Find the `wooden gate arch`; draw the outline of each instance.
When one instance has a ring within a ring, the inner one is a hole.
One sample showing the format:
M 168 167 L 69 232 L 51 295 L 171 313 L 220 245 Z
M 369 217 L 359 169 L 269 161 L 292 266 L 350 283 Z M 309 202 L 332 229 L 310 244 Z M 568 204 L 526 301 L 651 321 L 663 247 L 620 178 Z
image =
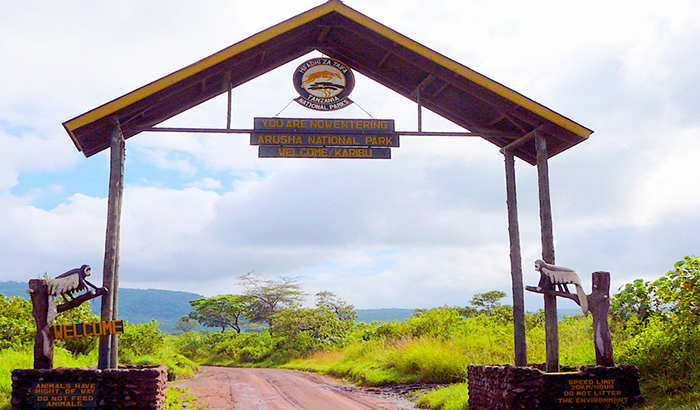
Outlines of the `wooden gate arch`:
M 527 362 L 525 339 L 523 289 L 514 165 L 516 157 L 537 167 L 540 203 L 542 259 L 551 264 L 555 263 L 547 159 L 587 140 L 593 131 L 517 92 L 401 34 L 336 0 L 330 0 L 185 67 L 67 121 L 63 125 L 78 150 L 89 157 L 109 148 L 111 163 L 103 283 L 112 292 L 102 300 L 102 320 L 117 320 L 117 311 L 120 220 L 123 188 L 125 141 L 141 132 L 172 131 L 234 133 L 251 133 L 246 129 L 231 129 L 229 120 L 225 129 L 164 129 L 156 126 L 182 112 L 233 89 L 284 64 L 315 50 L 346 64 L 351 68 L 409 99 L 426 108 L 464 128 L 464 133 L 423 133 L 419 124 L 418 131 L 398 133 L 402 135 L 446 135 L 477 136 L 497 146 L 504 155 L 507 194 L 515 333 L 515 364 L 524 366 Z M 115 335 L 101 338 L 99 368 L 117 367 L 117 340 Z M 558 363 L 558 347 L 551 346 L 548 338 L 548 363 Z M 556 305 L 556 298 L 545 296 L 545 304 Z

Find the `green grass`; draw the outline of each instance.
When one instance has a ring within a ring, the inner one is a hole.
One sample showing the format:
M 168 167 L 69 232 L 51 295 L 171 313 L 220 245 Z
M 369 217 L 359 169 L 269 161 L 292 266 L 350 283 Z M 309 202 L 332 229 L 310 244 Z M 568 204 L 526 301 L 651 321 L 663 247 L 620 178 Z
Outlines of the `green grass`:
M 450 386 L 431 391 L 423 395 L 416 400 L 416 403 L 419 407 L 432 409 L 451 410 L 468 410 L 468 388 L 467 383 L 458 383 Z
M 457 337 L 413 337 L 405 336 L 398 339 L 381 339 L 356 341 L 340 351 L 318 353 L 307 358 L 293 360 L 283 367 L 310 370 L 342 377 L 364 385 L 423 382 L 430 383 L 450 383 L 461 382 L 466 379 L 466 372 L 468 364 L 504 364 L 513 363 L 513 333 L 511 324 L 496 325 L 488 321 L 489 327 L 484 327 L 482 319 L 466 320 L 467 330 L 462 330 Z M 591 318 L 576 317 L 560 325 L 561 353 L 561 364 L 573 366 L 595 363 L 595 354 L 590 333 Z M 528 333 L 529 351 L 538 352 L 530 357 L 530 362 L 544 362 L 544 332 L 540 327 Z
M 23 368 L 33 368 L 33 349 L 29 347 L 17 349 L 6 349 L 0 350 L 0 410 L 8 410 L 11 408 L 10 401 L 12 389 L 11 374 L 12 370 Z M 65 350 L 60 348 L 55 348 L 54 367 L 83 367 L 93 365 L 97 363 L 96 356 L 74 356 Z
M 198 404 L 200 399 L 191 395 L 188 388 L 181 388 L 168 386 L 167 391 L 167 399 L 163 410 L 179 410 L 183 409 L 196 410 L 203 408 Z
M 10 402 L 12 389 L 11 374 L 12 370 L 23 368 L 33 368 L 33 350 L 30 346 L 18 349 L 6 349 L 0 350 L 0 410 L 7 410 L 11 408 Z M 170 378 L 183 378 L 192 377 L 197 369 L 197 365 L 184 357 L 175 353 L 166 346 L 155 355 L 143 356 L 130 360 L 131 364 L 164 364 L 168 366 Z M 74 368 L 92 366 L 97 364 L 96 350 L 88 355 L 82 355 L 74 356 L 64 349 L 55 348 L 54 367 L 70 367 Z M 192 406 L 192 398 L 185 392 L 180 392 L 175 389 L 169 389 L 169 395 L 172 390 L 173 397 L 168 399 L 171 403 L 167 409 L 174 410 L 179 409 L 182 403 L 187 403 L 185 407 L 190 409 L 197 408 Z

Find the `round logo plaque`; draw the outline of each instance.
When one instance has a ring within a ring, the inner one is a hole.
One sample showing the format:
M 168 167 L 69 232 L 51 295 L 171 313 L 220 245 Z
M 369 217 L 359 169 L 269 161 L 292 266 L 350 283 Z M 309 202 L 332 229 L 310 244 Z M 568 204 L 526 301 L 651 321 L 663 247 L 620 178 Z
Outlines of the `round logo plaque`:
M 337 60 L 329 58 L 314 58 L 303 63 L 296 69 L 293 78 L 294 86 L 300 96 L 295 101 L 308 108 L 320 111 L 332 111 L 340 109 L 353 103 L 347 96 L 353 91 L 355 81 L 353 72 L 343 63 Z

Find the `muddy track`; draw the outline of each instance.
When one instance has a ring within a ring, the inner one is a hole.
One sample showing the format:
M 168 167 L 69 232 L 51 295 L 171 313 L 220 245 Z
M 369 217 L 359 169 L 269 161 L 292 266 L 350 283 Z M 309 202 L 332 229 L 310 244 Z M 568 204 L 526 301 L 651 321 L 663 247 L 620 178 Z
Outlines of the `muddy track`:
M 224 410 L 228 409 L 245 410 L 390 410 L 414 409 L 412 404 L 399 396 L 375 389 L 364 389 L 339 382 L 329 377 L 309 373 L 275 369 L 254 369 L 215 367 L 202 367 L 199 373 L 191 380 L 172 384 L 177 387 L 189 387 L 190 393 L 201 399 L 197 404 L 208 410 Z

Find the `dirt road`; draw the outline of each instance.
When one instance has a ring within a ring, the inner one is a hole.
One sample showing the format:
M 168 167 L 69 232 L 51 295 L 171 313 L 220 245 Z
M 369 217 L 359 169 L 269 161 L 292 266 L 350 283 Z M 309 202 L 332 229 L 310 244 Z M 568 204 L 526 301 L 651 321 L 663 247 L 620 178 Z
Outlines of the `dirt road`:
M 384 397 L 364 392 L 360 389 L 341 383 L 331 378 L 308 373 L 275 369 L 254 369 L 211 367 L 203 367 L 193 380 L 172 384 L 177 387 L 188 387 L 193 395 L 201 398 L 199 405 L 212 410 L 328 410 L 397 410 L 414 408 L 410 403 L 398 397 Z

